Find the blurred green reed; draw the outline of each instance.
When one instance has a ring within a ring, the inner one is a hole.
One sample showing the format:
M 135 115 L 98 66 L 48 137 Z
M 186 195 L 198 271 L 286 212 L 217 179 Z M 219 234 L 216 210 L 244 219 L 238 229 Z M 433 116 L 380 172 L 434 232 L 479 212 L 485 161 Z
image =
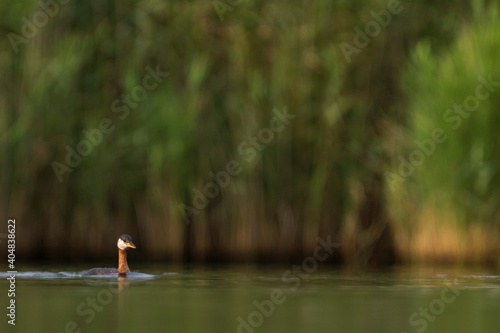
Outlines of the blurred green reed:
M 456 130 L 445 129 L 441 113 L 474 92 L 479 74 L 500 80 L 497 61 L 500 38 L 498 6 L 480 1 L 400 1 L 401 11 L 391 16 L 390 21 L 347 61 L 340 44 L 354 42 L 356 27 L 364 30 L 375 14 L 390 7 L 391 1 L 245 1 L 220 16 L 211 1 L 150 1 L 72 1 L 58 7 L 57 13 L 14 51 L 8 32 L 21 36 L 26 20 L 42 9 L 28 0 L 0 6 L 2 38 L 0 56 L 0 161 L 1 173 L 0 209 L 6 217 L 18 218 L 18 251 L 32 258 L 57 259 L 114 258 L 114 238 L 125 231 L 133 236 L 144 257 L 169 260 L 287 260 L 305 255 L 314 249 L 317 235 L 330 235 L 343 246 L 333 261 L 382 264 L 406 258 L 411 241 L 410 233 L 423 210 L 433 207 L 437 218 L 443 209 L 460 220 L 498 227 L 497 190 L 499 159 L 496 155 L 499 94 L 497 90 Z M 448 139 L 410 176 L 391 185 L 387 174 L 397 175 L 399 159 L 417 148 L 414 141 L 426 139 L 437 126 L 447 130 Z M 231 159 L 240 162 L 241 172 L 187 223 L 178 207 L 194 206 L 195 192 L 214 180 L 209 175 L 224 170 Z M 73 171 L 63 173 L 61 183 L 54 171 L 54 162 L 65 164 L 68 146 L 74 149 L 104 119 L 110 119 L 112 128 Z M 285 110 L 296 116 L 248 162 L 239 147 L 269 125 L 275 110 Z M 116 112 L 116 106 L 125 107 L 124 97 L 142 85 L 148 67 L 169 73 L 143 100 L 127 104 L 128 113 Z

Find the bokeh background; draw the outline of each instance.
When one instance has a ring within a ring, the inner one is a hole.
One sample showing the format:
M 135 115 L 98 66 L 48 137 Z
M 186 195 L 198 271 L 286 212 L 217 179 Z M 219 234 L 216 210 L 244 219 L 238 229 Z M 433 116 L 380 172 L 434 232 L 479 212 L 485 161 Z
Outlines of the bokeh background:
M 499 198 L 500 14 L 498 1 L 400 1 L 400 11 L 363 46 L 346 58 L 342 45 L 355 46 L 355 38 L 380 11 L 386 10 L 392 1 L 369 0 L 349 1 L 199 1 L 118 1 L 98 0 L 46 1 L 45 7 L 34 1 L 21 0 L 0 3 L 0 183 L 0 212 L 5 234 L 7 218 L 16 218 L 16 254 L 24 260 L 79 261 L 116 258 L 116 237 L 123 233 L 131 234 L 138 248 L 137 258 L 167 262 L 262 262 L 295 260 L 313 252 L 318 235 L 342 244 L 331 263 L 363 266 L 418 262 L 483 263 L 497 264 L 500 251 L 500 221 Z M 181 213 L 195 204 L 196 194 L 213 180 L 209 174 L 224 171 L 231 160 L 239 161 L 240 171 L 206 206 L 187 218 Z M 66 165 L 67 148 L 76 149 L 87 133 L 99 128 L 102 119 L 110 119 L 113 131 L 102 134 L 102 141 L 70 171 L 57 176 L 54 162 Z M 255 158 L 247 160 L 239 147 L 268 127 L 275 114 L 285 110 L 294 117 L 268 143 L 255 147 Z M 131 103 L 126 118 L 115 107 L 124 105 L 123 96 L 138 92 L 149 69 L 169 74 L 140 101 Z M 467 117 L 453 110 L 453 104 L 463 104 L 482 81 L 492 81 L 488 95 Z M 429 139 L 437 128 L 448 138 L 431 148 L 417 144 Z M 455 122 L 446 121 L 445 115 L 454 116 Z

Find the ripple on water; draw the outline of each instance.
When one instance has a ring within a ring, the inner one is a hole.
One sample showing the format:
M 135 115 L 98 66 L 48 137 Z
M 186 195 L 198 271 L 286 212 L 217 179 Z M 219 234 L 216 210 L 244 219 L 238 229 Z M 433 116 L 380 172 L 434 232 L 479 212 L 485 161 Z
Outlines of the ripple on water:
M 99 275 L 89 276 L 84 276 L 80 273 L 74 272 L 56 272 L 31 271 L 29 272 L 19 272 L 15 273 L 15 278 L 28 279 L 39 279 L 43 280 L 66 279 L 117 279 L 118 274 Z M 160 277 L 157 275 L 153 275 L 144 273 L 136 272 L 131 272 L 127 274 L 127 280 L 147 280 L 154 279 Z M 6 272 L 0 272 L 0 279 L 8 278 L 13 274 Z M 160 276 L 176 274 L 174 273 L 165 273 Z

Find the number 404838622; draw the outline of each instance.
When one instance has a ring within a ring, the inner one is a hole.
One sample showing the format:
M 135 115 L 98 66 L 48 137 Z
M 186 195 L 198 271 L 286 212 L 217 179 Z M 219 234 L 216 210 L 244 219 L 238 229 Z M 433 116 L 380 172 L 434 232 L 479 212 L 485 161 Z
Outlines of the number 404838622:
M 15 219 L 9 219 L 8 222 L 8 236 L 7 234 L 8 242 L 7 248 L 8 252 L 8 257 L 9 269 L 11 270 L 15 269 Z

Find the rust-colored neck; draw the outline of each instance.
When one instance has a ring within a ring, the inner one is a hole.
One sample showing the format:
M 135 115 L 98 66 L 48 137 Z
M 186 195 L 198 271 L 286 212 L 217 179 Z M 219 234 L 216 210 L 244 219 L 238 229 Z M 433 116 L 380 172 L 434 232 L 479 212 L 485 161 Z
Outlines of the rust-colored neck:
M 127 254 L 126 250 L 117 249 L 119 250 L 119 259 L 118 272 L 120 275 L 124 275 L 129 272 L 130 272 L 127 261 Z

